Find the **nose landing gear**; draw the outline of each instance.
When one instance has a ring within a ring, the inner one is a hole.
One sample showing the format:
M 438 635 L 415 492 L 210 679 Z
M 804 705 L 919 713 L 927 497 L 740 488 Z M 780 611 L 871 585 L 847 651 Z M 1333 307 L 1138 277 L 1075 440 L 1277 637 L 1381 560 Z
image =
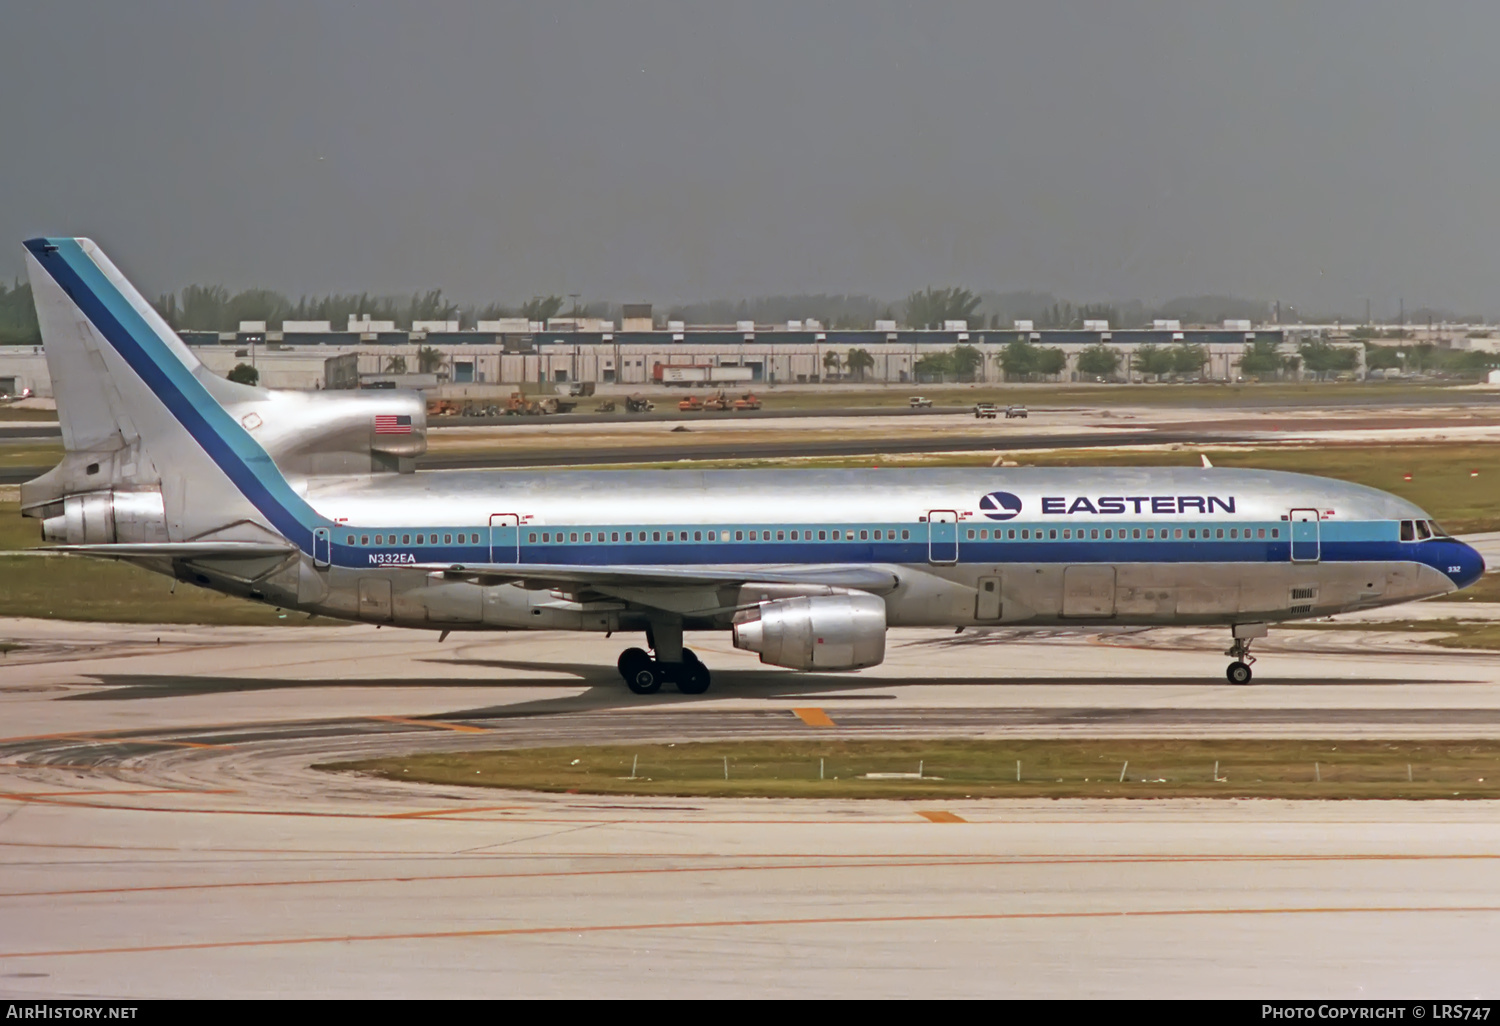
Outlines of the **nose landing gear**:
M 1266 624 L 1252 624 L 1235 626 L 1235 642 L 1223 652 L 1234 660 L 1224 672 L 1231 684 L 1250 684 L 1250 664 L 1257 660 L 1250 652 L 1250 643 L 1258 637 L 1266 637 Z
M 1233 643 L 1225 654 L 1233 658 L 1226 671 L 1226 677 L 1231 684 L 1241 685 L 1248 684 L 1252 678 L 1251 666 L 1256 660 L 1250 653 L 1251 644 L 1254 639 L 1268 635 L 1268 630 L 1265 624 L 1251 624 L 1247 625 L 1234 625 L 1233 630 Z

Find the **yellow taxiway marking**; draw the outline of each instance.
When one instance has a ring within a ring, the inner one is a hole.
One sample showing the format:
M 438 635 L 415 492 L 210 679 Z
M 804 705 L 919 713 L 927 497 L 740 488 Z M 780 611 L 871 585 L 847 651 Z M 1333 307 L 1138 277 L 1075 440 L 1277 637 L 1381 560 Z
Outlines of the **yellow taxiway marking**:
M 462 724 L 449 723 L 441 721 L 409 718 L 393 716 L 374 716 L 369 719 L 399 724 L 429 727 L 457 732 L 472 733 L 483 733 L 488 731 L 483 728 Z
M 942 810 L 924 811 L 918 810 L 917 814 L 931 822 L 938 823 L 964 823 L 968 821 L 954 813 Z
M 833 727 L 836 723 L 820 708 L 810 707 L 806 708 L 793 708 L 793 713 L 806 725 L 816 727 Z

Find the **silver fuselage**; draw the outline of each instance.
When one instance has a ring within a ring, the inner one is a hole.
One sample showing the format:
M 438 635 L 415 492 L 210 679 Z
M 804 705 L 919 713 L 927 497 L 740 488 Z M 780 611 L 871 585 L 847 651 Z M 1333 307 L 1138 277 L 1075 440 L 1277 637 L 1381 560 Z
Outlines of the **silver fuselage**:
M 294 481 L 311 506 L 334 524 L 327 548 L 256 583 L 210 574 L 201 583 L 319 614 L 412 627 L 626 630 L 642 627 L 648 607 L 625 588 L 541 588 L 467 580 L 436 567 L 490 564 L 741 569 L 752 582 L 757 571 L 862 565 L 891 569 L 896 584 L 884 597 L 891 626 L 1235 624 L 1308 618 L 1446 594 L 1476 578 L 1484 566 L 1471 547 L 1444 537 L 1402 541 L 1402 523 L 1429 520 L 1424 511 L 1389 493 L 1338 481 L 1282 472 L 1175 468 L 1091 469 L 1010 468 L 989 470 L 442 472 Z M 733 611 L 763 592 L 752 584 L 714 587 L 715 597 L 687 600 L 683 624 L 690 629 L 727 629 Z M 1019 512 L 983 502 L 996 492 L 1019 500 Z

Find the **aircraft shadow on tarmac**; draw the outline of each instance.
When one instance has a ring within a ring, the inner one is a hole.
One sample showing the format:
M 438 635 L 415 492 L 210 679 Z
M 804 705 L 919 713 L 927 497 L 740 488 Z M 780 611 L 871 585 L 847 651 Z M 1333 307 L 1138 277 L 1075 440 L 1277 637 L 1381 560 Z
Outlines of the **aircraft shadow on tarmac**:
M 495 676 L 463 677 L 316 679 L 167 675 L 95 674 L 100 689 L 66 696 L 60 700 L 127 701 L 305 688 L 353 688 L 562 689 L 567 695 L 444 713 L 453 718 L 502 718 L 694 703 L 717 698 L 758 699 L 769 701 L 812 700 L 819 702 L 894 700 L 896 695 L 868 692 L 943 687 L 1021 687 L 1052 688 L 1113 686 L 1180 687 L 1197 683 L 1211 687 L 1233 687 L 1207 678 L 1201 681 L 1156 676 L 1104 677 L 1099 675 L 1046 677 L 994 676 L 877 678 L 846 674 L 819 674 L 757 669 L 715 669 L 713 689 L 705 696 L 685 696 L 668 687 L 655 696 L 636 696 L 627 690 L 612 665 L 505 660 L 457 659 L 426 661 L 445 666 L 481 667 L 502 673 Z M 1427 686 L 1476 682 L 1409 678 L 1268 677 L 1257 686 L 1301 687 L 1314 686 Z

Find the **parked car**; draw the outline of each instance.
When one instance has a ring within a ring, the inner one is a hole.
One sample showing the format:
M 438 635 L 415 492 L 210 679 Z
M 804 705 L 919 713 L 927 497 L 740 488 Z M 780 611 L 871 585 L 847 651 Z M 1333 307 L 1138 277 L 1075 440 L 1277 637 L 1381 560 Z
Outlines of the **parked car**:
M 974 410 L 974 416 L 978 419 L 982 418 L 989 419 L 995 419 L 998 414 L 998 408 L 995 404 L 987 403 L 980 403 L 975 405 Z
M 1005 416 L 1007 419 L 1016 418 L 1028 418 L 1028 411 L 1026 407 L 1021 405 L 1011 405 L 1006 407 Z
M 933 401 L 928 398 L 920 396 L 913 396 L 909 398 L 909 407 L 914 409 L 919 408 L 933 408 Z

